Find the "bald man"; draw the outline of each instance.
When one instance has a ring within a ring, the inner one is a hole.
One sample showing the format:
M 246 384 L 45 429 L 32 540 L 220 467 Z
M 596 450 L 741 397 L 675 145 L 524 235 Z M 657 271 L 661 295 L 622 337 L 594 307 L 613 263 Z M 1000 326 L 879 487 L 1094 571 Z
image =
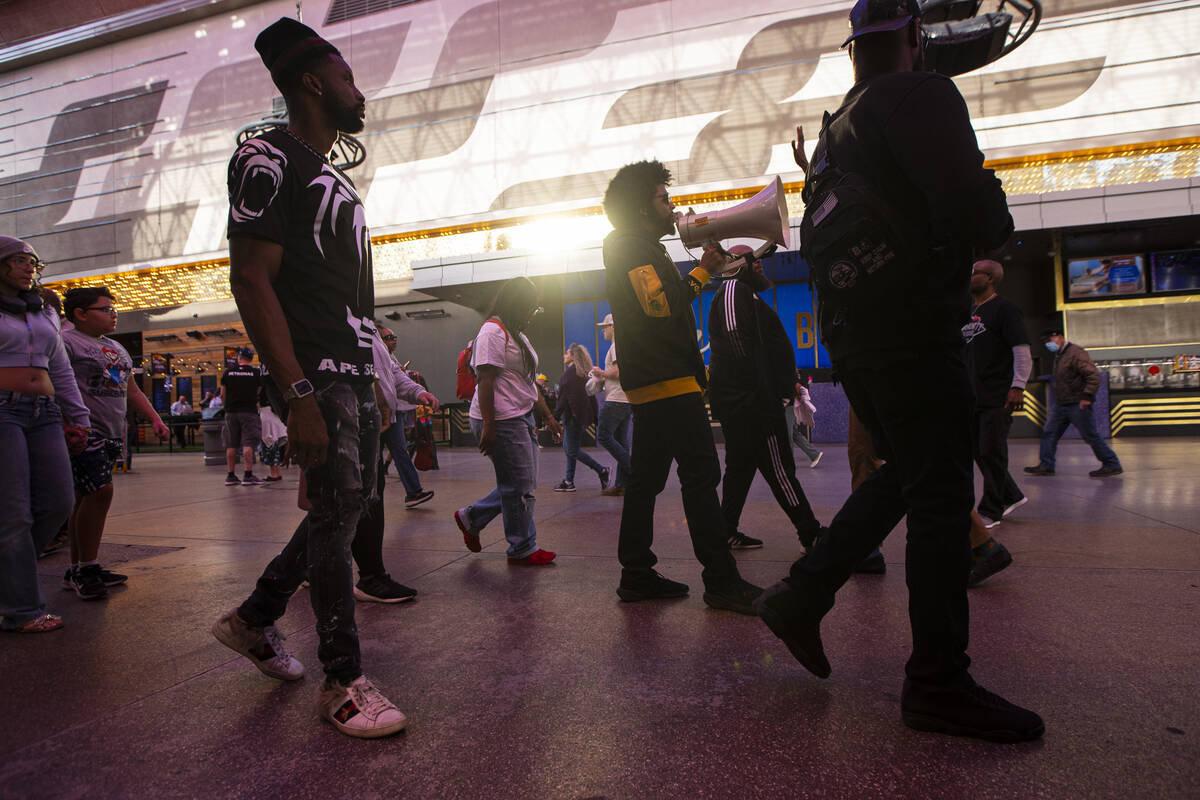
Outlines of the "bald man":
M 773 286 L 749 247 L 735 244 L 729 254 L 745 257 L 748 261 L 718 288 L 709 311 L 710 372 L 709 393 L 711 408 L 721 424 L 725 440 L 725 465 L 721 504 L 731 549 L 762 548 L 762 541 L 738 531 L 740 519 L 755 472 L 761 472 L 806 548 L 812 544 L 821 528 L 795 475 L 795 464 L 785 416 L 785 402 L 795 396 L 795 350 L 777 313 L 756 294 Z
M 1012 413 L 1022 408 L 1024 391 L 1032 366 L 1029 339 L 1020 307 L 996 293 L 1004 275 L 1003 267 L 994 260 L 980 260 L 973 265 L 970 287 L 973 303 L 970 320 L 963 330 L 973 371 L 976 400 L 974 419 L 974 459 L 983 477 L 983 491 L 977 508 L 987 527 L 993 527 L 1027 500 L 1008 471 L 1007 437 L 1012 423 Z

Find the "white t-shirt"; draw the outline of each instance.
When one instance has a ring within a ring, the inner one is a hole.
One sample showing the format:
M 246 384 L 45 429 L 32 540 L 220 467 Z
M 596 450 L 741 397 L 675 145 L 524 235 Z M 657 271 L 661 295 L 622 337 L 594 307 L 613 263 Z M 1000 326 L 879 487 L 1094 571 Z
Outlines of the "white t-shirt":
M 479 365 L 497 366 L 500 370 L 494 384 L 494 402 L 495 420 L 502 420 L 518 418 L 530 413 L 538 398 L 538 390 L 534 380 L 537 369 L 537 356 L 527 338 L 522 333 L 508 334 L 496 322 L 486 321 L 475 338 L 470 365 L 477 371 Z M 516 336 L 520 337 L 533 357 L 532 375 L 527 370 L 521 348 L 517 343 Z M 469 417 L 483 420 L 479 405 L 479 393 L 478 388 L 470 404 Z
M 605 378 L 605 398 L 607 402 L 611 402 L 630 403 L 620 384 L 619 378 Z M 604 368 L 606 372 L 611 370 L 617 363 L 615 340 L 610 346 L 605 356 L 604 363 Z

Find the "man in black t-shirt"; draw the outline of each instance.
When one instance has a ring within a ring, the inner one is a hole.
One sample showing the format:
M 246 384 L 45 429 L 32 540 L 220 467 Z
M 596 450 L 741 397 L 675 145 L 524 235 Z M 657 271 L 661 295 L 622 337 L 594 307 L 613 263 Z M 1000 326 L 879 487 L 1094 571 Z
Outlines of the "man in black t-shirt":
M 1016 304 L 997 294 L 997 287 L 1003 279 L 1003 267 L 995 260 L 979 260 L 973 267 L 970 289 L 974 302 L 969 322 L 962 329 L 973 369 L 976 403 L 974 418 L 974 458 L 983 478 L 983 492 L 977 509 L 989 529 L 1027 500 L 1008 471 L 1007 439 L 1013 412 L 1022 408 L 1024 389 L 1032 367 L 1030 346 L 1022 312 Z
M 362 673 L 355 617 L 350 546 L 360 517 L 375 494 L 375 470 L 360 466 L 376 464 L 381 419 L 373 388 L 374 298 L 370 240 L 360 199 L 351 180 L 326 158 L 341 133 L 362 131 L 366 99 L 356 87 L 351 69 L 334 47 L 302 23 L 284 17 L 261 32 L 254 43 L 287 103 L 289 123 L 243 142 L 229 162 L 230 285 L 245 326 L 283 402 L 291 459 L 302 467 L 311 509 L 281 553 L 267 566 L 249 599 L 214 623 L 213 634 L 224 644 L 247 657 L 264 673 L 287 681 L 302 678 L 304 667 L 283 649 L 275 624 L 302 581 L 309 580 L 318 636 L 318 655 L 326 671 L 318 700 L 319 714 L 346 735 L 370 739 L 395 733 L 405 726 L 405 717 Z
M 253 353 L 248 347 L 238 351 L 238 365 L 226 371 L 220 378 L 222 406 L 225 410 L 223 434 L 228 472 L 225 484 L 229 486 L 244 485 L 261 485 L 265 482 L 252 473 L 253 455 L 261 438 L 261 423 L 257 408 L 257 398 L 261 383 L 260 369 L 251 365 Z M 235 472 L 238 447 L 242 450 L 244 469 L 243 477 L 239 479 Z
M 972 382 L 964 361 L 961 327 L 967 318 L 968 269 L 975 252 L 993 251 L 1005 244 L 1013 225 L 999 180 L 983 164 L 965 101 L 951 79 L 922 71 L 923 37 L 918 0 L 858 0 L 851 13 L 850 53 L 856 81 L 821 136 L 806 177 L 812 186 L 831 165 L 863 176 L 890 205 L 904 229 L 922 243 L 888 269 L 900 269 L 907 278 L 882 297 L 867 290 L 842 302 L 842 313 L 821 320 L 821 333 L 844 391 L 884 462 L 853 492 L 815 546 L 791 568 L 789 577 L 764 591 L 757 604 L 760 617 L 807 669 L 822 679 L 832 672 L 821 641 L 820 623 L 853 570 L 907 515 L 906 572 L 913 646 L 900 699 L 902 721 L 911 728 L 1000 741 L 1021 741 L 1041 737 L 1045 727 L 1039 716 L 977 686 L 968 670 L 969 610 L 966 591 L 970 560 L 968 535 L 973 498 L 971 446 Z

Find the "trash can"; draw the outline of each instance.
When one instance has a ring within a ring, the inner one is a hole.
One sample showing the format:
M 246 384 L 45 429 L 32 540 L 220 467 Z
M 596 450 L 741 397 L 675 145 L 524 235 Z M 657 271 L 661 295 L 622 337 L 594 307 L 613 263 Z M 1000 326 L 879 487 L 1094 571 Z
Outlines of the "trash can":
M 201 424 L 205 466 L 220 465 L 225 466 L 226 460 L 222 437 L 223 427 L 223 419 L 216 418 L 203 420 Z

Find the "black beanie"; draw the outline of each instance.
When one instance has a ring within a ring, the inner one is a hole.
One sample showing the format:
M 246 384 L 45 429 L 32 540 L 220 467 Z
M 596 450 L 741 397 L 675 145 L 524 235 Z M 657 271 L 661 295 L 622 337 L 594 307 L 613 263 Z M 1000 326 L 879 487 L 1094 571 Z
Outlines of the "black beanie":
M 267 27 L 256 37 L 255 47 L 274 80 L 295 65 L 307 62 L 312 57 L 325 54 L 334 54 L 340 56 L 340 52 L 329 42 L 322 38 L 312 29 L 297 20 L 284 17 Z

